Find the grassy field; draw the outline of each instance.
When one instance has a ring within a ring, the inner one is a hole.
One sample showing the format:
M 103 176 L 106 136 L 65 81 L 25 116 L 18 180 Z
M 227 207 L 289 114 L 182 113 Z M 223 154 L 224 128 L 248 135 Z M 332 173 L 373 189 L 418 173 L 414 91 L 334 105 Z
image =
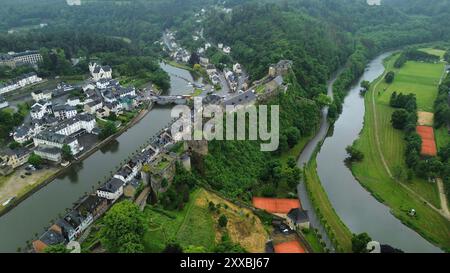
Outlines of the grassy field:
M 161 252 L 169 240 L 174 239 L 181 244 L 182 247 L 193 246 L 201 246 L 208 252 L 212 251 L 217 241 L 220 240 L 223 230 L 218 228 L 217 221 L 219 215 L 224 214 L 228 217 L 227 231 L 232 241 L 239 244 L 250 252 L 264 252 L 264 247 L 268 237 L 263 225 L 259 219 L 250 210 L 241 208 L 225 200 L 214 194 L 203 189 L 197 189 L 191 195 L 190 200 L 181 211 L 166 211 L 149 207 L 144 210 L 147 217 L 149 225 L 149 229 L 144 237 L 144 243 L 146 252 Z M 216 204 L 221 204 L 221 208 L 218 213 L 211 213 L 208 208 L 209 200 Z
M 326 193 L 321 184 L 317 172 L 316 160 L 312 160 L 304 170 L 306 187 L 309 193 L 309 195 L 318 215 L 326 229 L 331 240 L 335 240 L 337 243 L 337 252 L 352 252 L 351 245 L 351 240 L 352 234 L 348 227 L 344 224 L 336 213 L 328 198 Z
M 195 201 L 198 197 L 201 191 L 197 190 L 190 195 L 190 200 L 181 211 L 165 211 L 148 207 L 144 210 L 149 223 L 149 229 L 144 238 L 145 251 L 150 252 L 161 252 L 169 240 L 174 239 L 184 247 L 191 245 L 200 246 L 204 247 L 207 251 L 211 251 L 214 244 L 215 236 L 212 217 L 208 213 L 195 205 Z
M 450 135 L 448 134 L 448 130 L 445 125 L 439 129 L 435 130 L 435 137 L 438 150 L 442 148 L 448 144 L 449 142 L 450 144 Z
M 445 50 L 430 48 L 422 48 L 424 49 L 420 49 L 420 50 L 429 54 L 439 56 L 441 58 L 443 58 L 446 52 Z
M 405 89 L 404 92 L 413 91 L 418 94 L 418 101 L 423 110 L 432 110 L 432 100 L 435 96 L 440 75 L 438 71 L 442 68 L 441 64 L 428 64 L 408 62 L 404 68 L 406 72 L 399 71 L 397 74 L 406 76 L 397 77 L 389 87 L 381 78 L 377 90 L 373 90 L 376 84 L 372 82 L 372 87 L 366 95 L 365 105 L 366 109 L 364 127 L 359 138 L 356 143 L 356 147 L 364 153 L 364 160 L 353 165 L 352 171 L 363 186 L 367 189 L 378 199 L 386 204 L 392 209 L 392 213 L 403 222 L 417 231 L 429 240 L 444 248 L 450 249 L 450 222 L 428 206 L 390 177 L 385 169 L 380 155 L 377 149 L 377 144 L 375 135 L 374 114 L 372 104 L 372 96 L 374 91 L 375 106 L 377 117 L 378 131 L 382 152 L 391 171 L 395 168 L 406 168 L 404 161 L 405 142 L 401 131 L 393 129 L 390 120 L 391 115 L 394 110 L 387 104 L 392 90 L 403 91 L 392 86 L 402 87 L 411 86 L 411 89 Z M 440 207 L 438 192 L 436 185 L 414 177 L 411 181 L 403 183 L 436 207 Z M 412 208 L 416 209 L 417 217 L 412 218 L 407 215 L 407 211 Z M 387 71 L 391 70 L 395 58 L 391 58 L 386 63 Z M 424 94 L 421 88 L 425 86 L 431 93 Z M 417 84 L 405 82 L 408 78 Z M 430 83 L 435 83 L 434 88 Z M 425 104 L 421 99 L 426 100 Z
M 317 234 L 312 230 L 308 230 L 307 232 L 302 232 L 303 235 L 311 247 L 313 251 L 313 253 L 323 253 L 325 252 L 324 247 L 323 247 Z
M 419 110 L 430 112 L 433 112 L 433 106 L 437 96 L 437 87 L 444 71 L 445 63 L 439 63 L 435 64 L 431 63 L 424 63 L 412 61 L 407 61 L 401 69 L 395 69 L 391 66 L 388 70 L 395 72 L 395 79 L 393 83 L 389 85 L 387 84 L 380 85 L 380 88 L 376 91 L 380 92 L 379 102 L 388 105 L 391 94 L 395 91 L 398 93 L 400 92 L 406 94 L 412 93 L 416 95 Z

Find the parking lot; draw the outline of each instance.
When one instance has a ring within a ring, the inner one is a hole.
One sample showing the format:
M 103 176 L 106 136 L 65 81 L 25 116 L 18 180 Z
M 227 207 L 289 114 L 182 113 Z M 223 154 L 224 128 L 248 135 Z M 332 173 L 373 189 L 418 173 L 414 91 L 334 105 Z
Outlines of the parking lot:
M 39 170 L 33 170 L 28 167 L 28 163 L 18 169 L 10 175 L 5 177 L 0 177 L 0 205 L 7 200 L 12 197 L 16 197 L 23 194 L 27 188 L 43 182 L 49 177 L 58 171 L 58 167 L 44 167 Z

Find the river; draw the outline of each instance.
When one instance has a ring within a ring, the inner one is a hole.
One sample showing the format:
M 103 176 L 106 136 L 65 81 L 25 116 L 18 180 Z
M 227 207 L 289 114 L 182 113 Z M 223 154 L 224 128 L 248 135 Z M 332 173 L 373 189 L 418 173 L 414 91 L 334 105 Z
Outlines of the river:
M 64 174 L 26 199 L 0 218 L 0 252 L 16 252 L 19 247 L 24 248 L 27 242 L 35 239 L 46 230 L 52 221 L 62 216 L 68 208 L 72 207 L 75 202 L 84 195 L 98 187 L 98 181 L 104 181 L 112 175 L 134 151 L 141 151 L 141 146 L 147 143 L 150 138 L 167 126 L 170 121 L 170 108 L 164 107 L 155 107 L 138 123 L 126 131 L 115 140 L 94 153 L 82 162 L 71 166 Z M 171 87 L 168 94 L 188 94 L 193 92 L 193 87 L 188 85 L 185 79 L 194 81 L 189 72 L 161 62 L 161 67 L 170 75 Z
M 384 73 L 383 60 L 391 54 L 385 53 L 372 60 L 366 70 L 357 83 L 351 87 L 344 101 L 343 112 L 335 123 L 332 135 L 327 137 L 324 141 L 320 151 L 317 156 L 317 171 L 323 186 L 336 212 L 353 233 L 367 232 L 373 239 L 383 244 L 388 244 L 394 247 L 399 248 L 406 252 L 443 252 L 439 248 L 430 243 L 413 230 L 403 224 L 391 214 L 389 208 L 375 199 L 369 192 L 365 190 L 353 176 L 349 168 L 345 165 L 344 161 L 347 156 L 345 148 L 356 140 L 363 127 L 365 109 L 364 100 L 359 93 L 361 81 L 366 80 L 371 82 Z M 318 135 L 306 148 L 299 159 L 300 165 L 308 161 L 314 149 L 326 134 L 328 123 L 324 120 Z M 329 87 L 330 94 L 332 82 Z M 301 199 L 305 194 L 300 194 Z

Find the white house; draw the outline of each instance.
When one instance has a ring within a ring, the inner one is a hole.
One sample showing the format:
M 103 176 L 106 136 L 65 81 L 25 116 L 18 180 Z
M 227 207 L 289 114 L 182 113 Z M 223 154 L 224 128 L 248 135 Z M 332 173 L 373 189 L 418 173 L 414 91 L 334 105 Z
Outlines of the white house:
M 88 83 L 82 86 L 82 90 L 85 92 L 88 90 L 95 90 L 96 85 L 92 83 Z
M 85 130 L 89 133 L 93 132 L 92 131 L 96 126 L 96 122 L 95 117 L 89 114 L 79 114 L 81 115 L 76 115 L 76 116 L 69 119 L 67 119 L 56 126 L 52 129 L 57 133 L 63 135 L 68 136 L 80 131 L 81 130 Z
M 42 78 L 38 77 L 36 73 L 32 72 L 27 74 L 21 76 L 21 77 L 17 79 L 17 83 L 20 87 L 24 87 L 31 84 L 42 81 Z
M 63 146 L 67 144 L 70 148 L 72 152 L 74 155 L 79 153 L 83 148 L 79 144 L 77 139 L 75 138 L 60 134 L 53 131 L 48 130 L 40 133 L 33 137 L 33 140 L 35 147 L 43 146 L 48 147 L 55 147 L 61 149 L 62 149 Z
M 27 126 L 28 125 L 23 125 L 18 127 L 14 130 L 13 137 L 14 141 L 15 141 L 22 144 L 28 141 L 34 137 L 37 134 L 41 132 L 43 128 L 42 127 L 38 122 L 33 122 L 31 125 Z
M 36 103 L 31 107 L 30 115 L 31 114 L 32 119 L 38 119 L 38 120 L 42 119 L 45 114 L 50 113 L 51 113 L 51 105 L 52 105 L 50 101 L 40 101 Z
M 231 48 L 228 46 L 224 47 L 223 48 L 223 52 L 226 54 L 230 54 L 231 52 Z
M 31 93 L 33 100 L 35 100 L 37 102 L 41 100 L 51 100 L 52 96 L 52 91 L 50 90 L 41 91 L 43 90 L 36 90 L 38 91 L 34 91 Z
M 114 178 L 120 179 L 120 180 L 124 182 L 124 183 L 129 182 L 136 176 L 138 172 L 138 168 L 136 167 L 132 168 L 127 165 L 123 167 L 114 175 Z
M 96 99 L 84 105 L 84 111 L 90 114 L 94 115 L 97 111 L 103 107 L 103 103 L 101 99 Z
M 94 81 L 98 81 L 101 79 L 112 79 L 112 70 L 110 66 L 101 66 L 95 63 L 90 63 L 89 65 L 89 69 L 92 77 Z
M 43 145 L 39 145 L 34 151 L 34 153 L 44 159 L 55 162 L 60 162 L 62 158 L 61 154 L 61 150 L 59 148 L 50 146 Z
M 287 222 L 291 229 L 295 230 L 299 230 L 305 228 L 310 228 L 310 223 L 307 211 L 300 208 L 292 208 L 287 215 Z
M 78 105 L 82 105 L 83 104 L 78 97 L 74 97 L 72 98 L 68 98 L 66 104 L 70 106 L 74 107 Z
M 104 89 L 108 87 L 110 83 L 108 79 L 103 78 L 99 79 L 96 83 L 96 87 L 100 89 Z
M 18 84 L 15 82 L 11 82 L 11 83 L 4 85 L 0 85 L 0 94 L 2 94 L 15 90 L 19 88 Z
M 32 72 L 32 73 L 25 74 L 20 77 L 17 78 L 13 81 L 6 85 L 0 87 L 0 94 L 6 93 L 26 86 L 34 83 L 42 81 L 42 78 L 38 77 L 36 73 Z
M 110 200 L 116 201 L 123 193 L 124 182 L 122 180 L 115 178 L 110 179 L 108 182 L 98 189 L 96 193 L 100 197 Z
M 66 119 L 70 119 L 76 116 L 77 115 L 77 111 L 76 107 L 68 105 L 58 105 L 53 107 L 53 113 L 56 119 L 57 118 L 62 120 Z
M 9 105 L 8 101 L 4 98 L 5 97 L 0 96 L 0 109 L 2 109 L 8 107 Z
M 242 69 L 240 64 L 238 63 L 237 63 L 233 65 L 233 71 L 238 74 L 241 74 L 242 73 Z

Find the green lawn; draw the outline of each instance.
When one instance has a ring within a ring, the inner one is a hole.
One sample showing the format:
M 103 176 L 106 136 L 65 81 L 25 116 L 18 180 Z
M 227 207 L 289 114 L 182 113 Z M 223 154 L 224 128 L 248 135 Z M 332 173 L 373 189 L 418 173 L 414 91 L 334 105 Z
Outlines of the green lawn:
M 376 90 L 372 90 L 376 84 L 372 82 L 372 87 L 366 95 L 365 105 L 366 109 L 364 126 L 360 136 L 355 145 L 360 150 L 364 153 L 364 160 L 353 165 L 352 171 L 363 186 L 371 192 L 378 199 L 390 207 L 393 214 L 406 224 L 414 229 L 427 239 L 446 249 L 450 249 L 450 222 L 433 210 L 391 178 L 386 171 L 377 148 L 377 144 L 375 135 L 374 114 L 372 106 L 372 92 L 375 92 L 375 104 L 377 115 L 378 132 L 383 155 L 391 171 L 396 165 L 405 168 L 404 155 L 405 143 L 402 132 L 394 129 L 390 123 L 390 117 L 393 110 L 388 104 L 390 92 L 395 89 L 391 87 L 383 94 L 378 95 L 380 90 L 384 90 L 387 85 L 382 79 Z M 391 85 L 407 87 L 406 76 L 414 71 L 418 74 L 419 68 L 431 68 L 423 73 L 427 76 L 417 77 L 416 84 L 407 84 L 411 87 L 410 91 L 416 90 L 416 94 L 420 94 L 418 102 L 422 109 L 433 110 L 424 107 L 432 107 L 433 101 L 429 101 L 431 95 L 420 93 L 421 87 L 428 81 L 427 87 L 434 95 L 437 91 L 437 85 L 440 75 L 435 67 L 442 67 L 439 65 L 408 62 L 404 68 L 407 72 L 400 72 L 401 76 Z M 437 207 L 440 208 L 436 185 L 414 177 L 411 181 L 403 183 Z M 407 215 L 407 211 L 412 208 L 416 209 L 417 217 L 412 218 Z M 390 71 L 395 58 L 390 58 L 386 65 Z M 433 73 L 429 71 L 434 71 L 434 79 L 430 78 Z M 425 99 L 428 103 L 423 103 L 420 99 Z M 430 86 L 433 81 L 436 85 L 434 87 Z M 412 74 L 409 79 L 414 79 Z
M 201 207 L 193 204 L 189 212 L 186 216 L 184 221 L 177 234 L 177 240 L 181 242 L 185 246 L 203 246 L 207 250 L 211 251 L 213 249 L 215 240 L 215 231 L 213 218 L 207 207 Z
M 438 129 L 435 129 L 435 137 L 438 150 L 450 143 L 450 135 L 448 134 L 448 130 L 446 126 L 444 126 Z
M 323 246 L 322 245 L 318 236 L 315 232 L 314 230 L 310 229 L 306 232 L 302 231 L 302 233 L 304 237 L 311 247 L 313 251 L 313 253 L 324 253 L 325 251 Z
M 146 252 L 161 252 L 169 240 L 174 239 L 184 247 L 191 245 L 198 246 L 203 246 L 208 250 L 212 250 L 215 241 L 215 231 L 211 214 L 209 214 L 207 209 L 201 207 L 196 205 L 195 201 L 201 191 L 197 190 L 190 195 L 190 200 L 181 211 L 163 211 L 160 209 L 153 209 L 148 206 L 145 210 L 149 225 L 149 229 L 144 236 L 144 244 Z
M 388 68 L 389 70 L 395 72 L 395 78 L 393 84 L 380 84 L 380 88 L 376 91 L 380 93 L 379 101 L 384 104 L 388 105 L 391 94 L 395 91 L 398 93 L 400 92 L 406 94 L 412 93 L 416 95 L 419 110 L 430 112 L 433 112 L 433 108 L 434 102 L 437 96 L 437 87 L 444 71 L 445 63 L 439 63 L 435 64 L 431 63 L 426 63 L 411 61 L 407 61 L 401 69 Z
M 422 48 L 424 49 L 420 49 L 420 50 L 429 54 L 439 56 L 441 58 L 443 58 L 446 52 L 447 51 L 439 49 L 431 48 Z
M 329 200 L 327 195 L 320 182 L 320 180 L 317 174 L 317 168 L 315 158 L 307 166 L 304 171 L 306 187 L 317 214 L 325 227 L 331 240 L 335 240 L 335 245 L 338 252 L 343 252 L 347 253 L 352 251 L 351 246 L 351 242 L 352 234 L 348 227 L 344 224 L 336 213 L 332 205 Z

